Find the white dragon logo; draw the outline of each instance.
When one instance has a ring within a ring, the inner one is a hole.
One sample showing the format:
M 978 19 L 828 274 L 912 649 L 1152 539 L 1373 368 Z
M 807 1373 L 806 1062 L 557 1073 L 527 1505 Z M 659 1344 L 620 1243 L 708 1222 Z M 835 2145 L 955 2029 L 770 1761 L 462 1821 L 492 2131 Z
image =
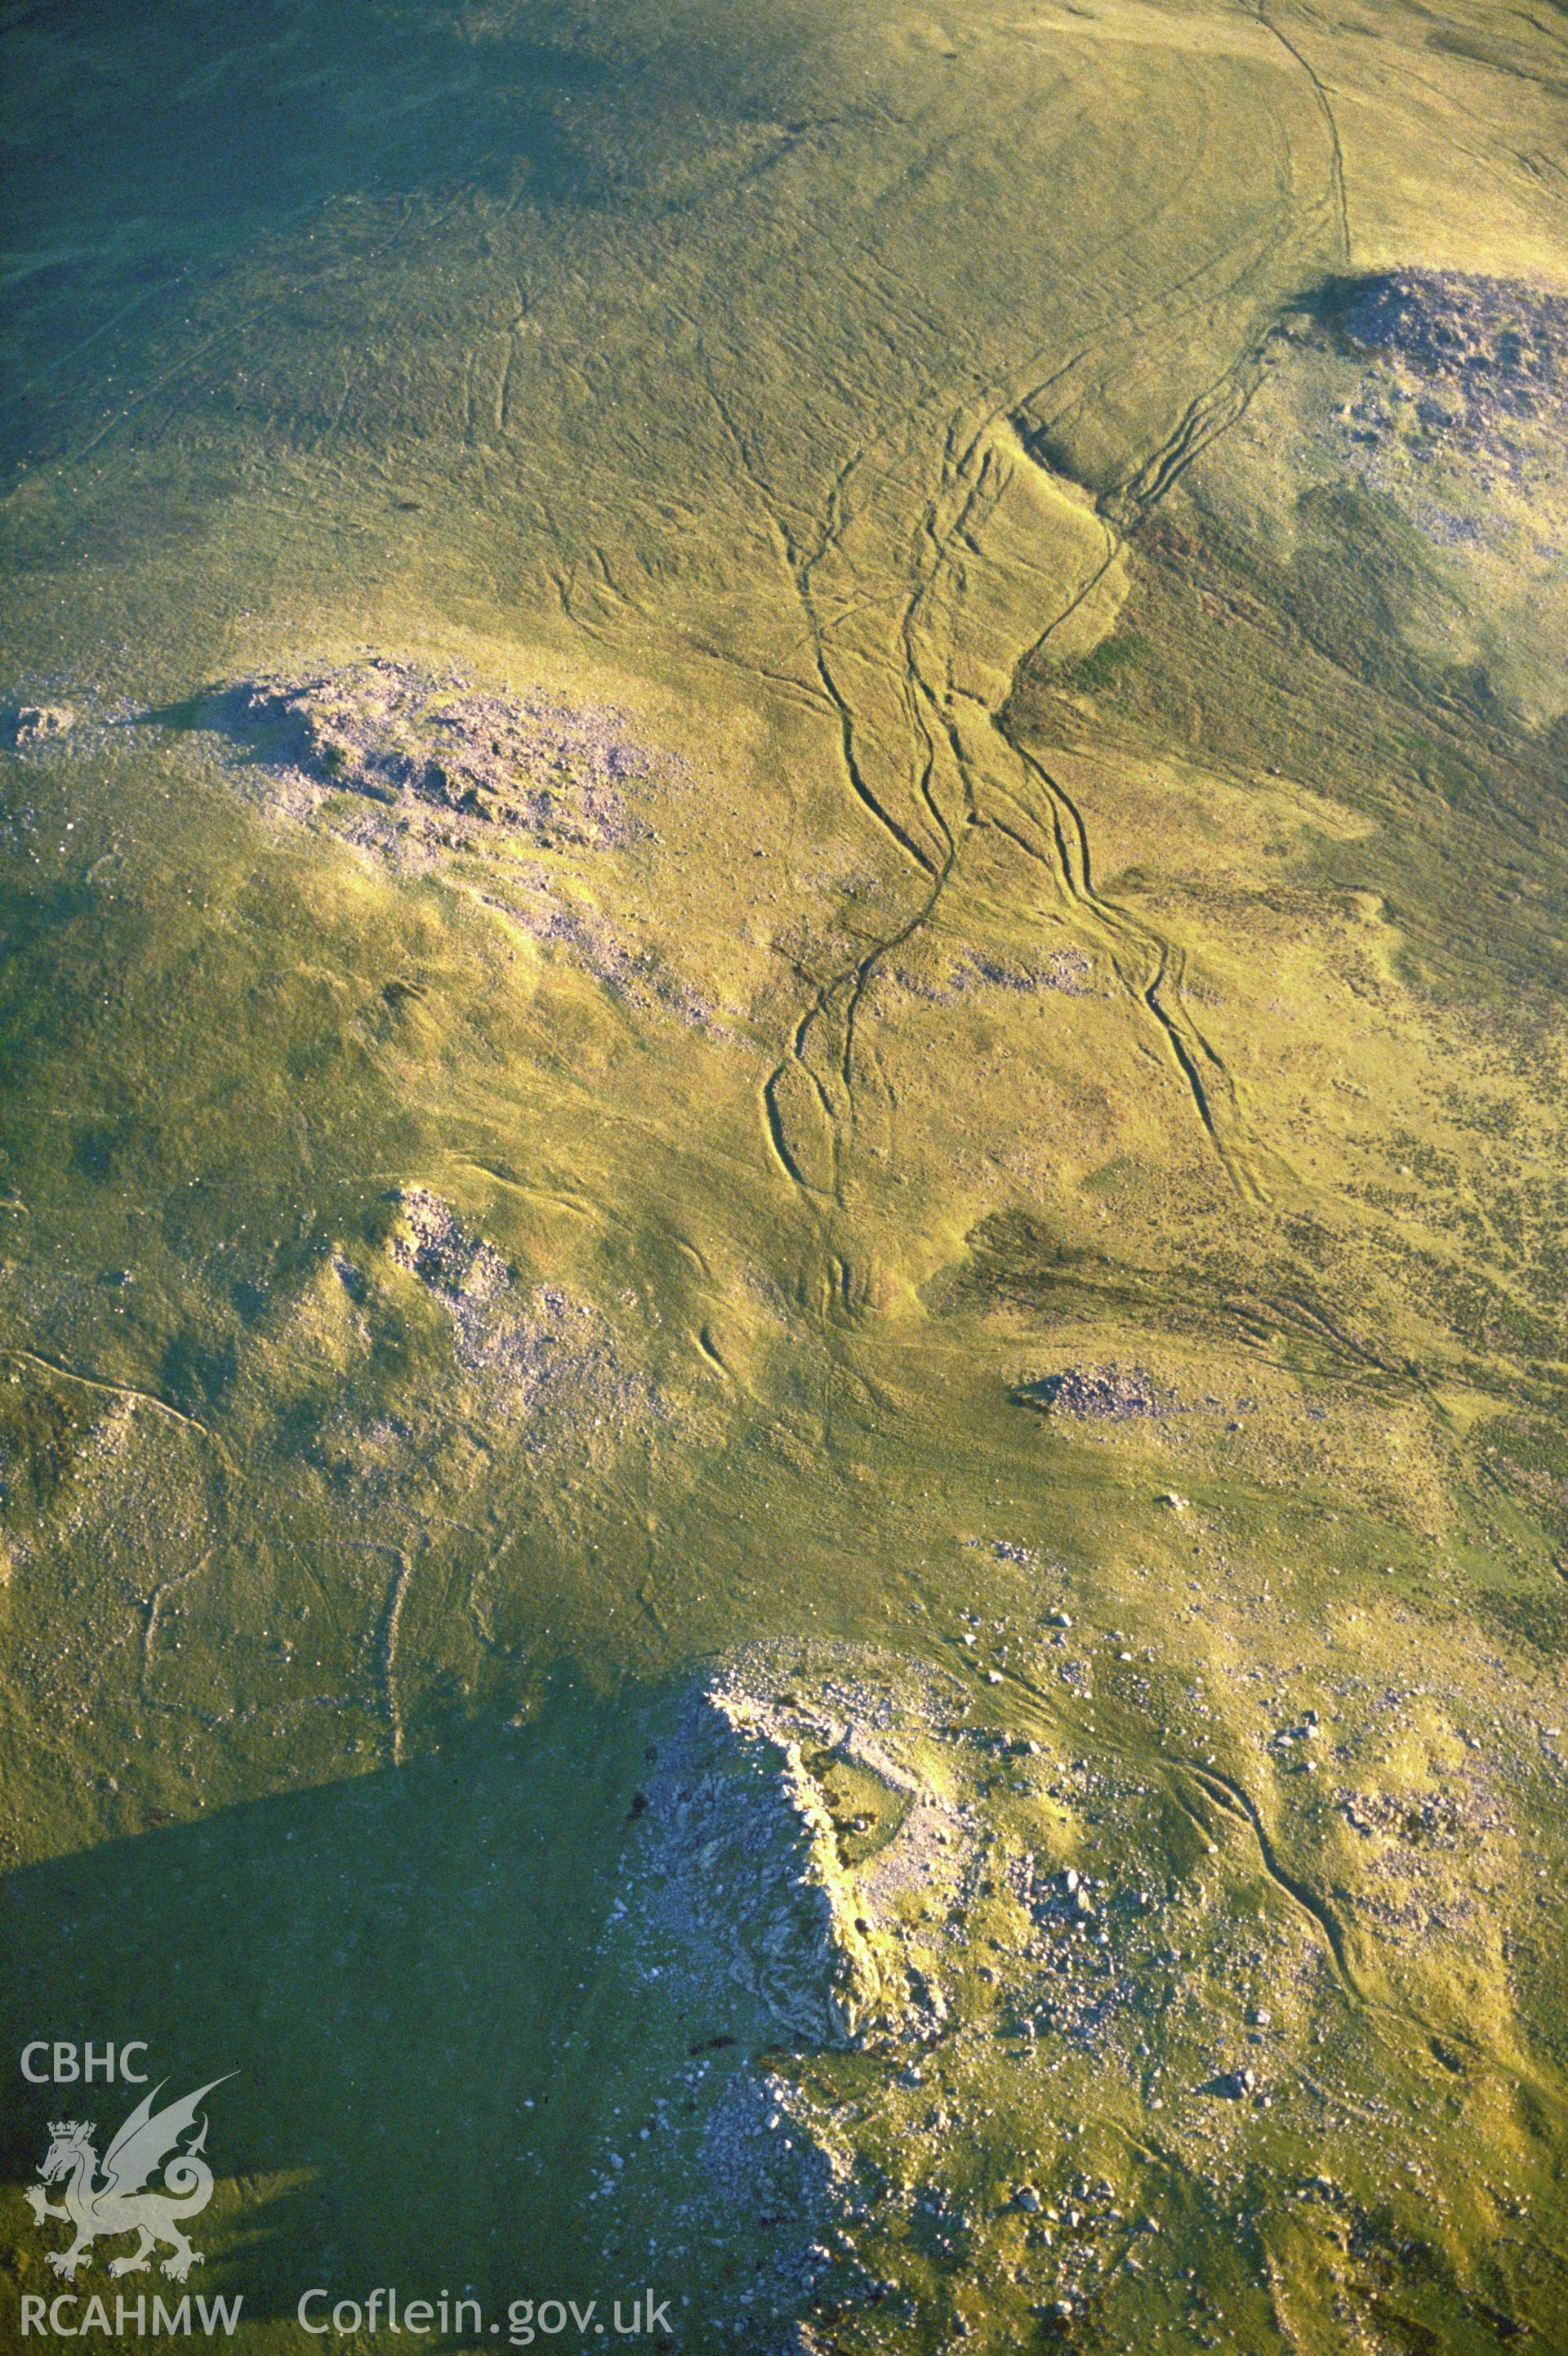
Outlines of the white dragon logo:
M 46 2253 L 48 2264 L 67 2280 L 73 2279 L 97 2237 L 135 2233 L 140 2237 L 135 2250 L 111 2262 L 108 2270 L 115 2277 L 145 2268 L 156 2244 L 167 2244 L 172 2254 L 161 2264 L 163 2274 L 181 2282 L 204 2259 L 182 2232 L 182 2223 L 200 2212 L 211 2198 L 214 2179 L 203 2153 L 208 2123 L 183 2150 L 176 2149 L 180 2136 L 195 2125 L 202 2102 L 222 2078 L 154 2114 L 152 2106 L 165 2082 L 151 2091 L 125 2120 L 102 2158 L 102 2181 L 97 2181 L 100 2161 L 93 2147 L 96 2126 L 81 2121 L 51 2122 L 49 2146 L 38 2170 L 43 2184 L 25 2188 L 37 2223 L 51 2218 L 67 2221 L 76 2231 L 70 2246 Z M 63 2201 L 52 2203 L 42 2188 L 66 2179 Z M 147 2179 L 162 2165 L 164 2190 L 144 2190 Z

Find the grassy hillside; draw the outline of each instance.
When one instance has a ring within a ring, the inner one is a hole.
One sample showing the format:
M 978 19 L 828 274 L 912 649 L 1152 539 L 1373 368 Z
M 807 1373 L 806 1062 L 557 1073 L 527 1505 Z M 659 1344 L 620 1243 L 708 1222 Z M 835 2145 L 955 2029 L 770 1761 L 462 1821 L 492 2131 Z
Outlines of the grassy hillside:
M 1552 10 L 1138 0 L 1031 8 L 491 0 L 272 0 L 248 10 L 8 9 L 6 337 L 0 1145 L 0 1727 L 8 2038 L 143 2038 L 173 2093 L 214 2079 L 200 2290 L 243 2292 L 247 2351 L 294 2348 L 300 2292 L 668 2299 L 673 2345 L 823 2356 L 915 2348 L 1442 2351 L 1565 2346 L 1563 1810 L 1568 1548 L 1563 1144 L 1568 435 L 1563 30 Z M 6 2326 L 57 2282 L 24 2199 L 65 2093 L 10 2081 L 5 2105 Z M 94 2088 L 100 2149 L 131 2100 Z

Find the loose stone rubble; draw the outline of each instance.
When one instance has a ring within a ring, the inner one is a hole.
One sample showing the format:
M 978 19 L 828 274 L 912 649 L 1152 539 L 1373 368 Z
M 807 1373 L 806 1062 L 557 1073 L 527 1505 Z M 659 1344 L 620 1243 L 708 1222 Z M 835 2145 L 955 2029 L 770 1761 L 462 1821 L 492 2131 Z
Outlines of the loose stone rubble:
M 661 1412 L 652 1384 L 624 1363 L 605 1319 L 592 1305 L 548 1282 L 525 1290 L 501 1252 L 462 1222 L 453 1206 L 427 1188 L 412 1186 L 393 1191 L 388 1201 L 393 1215 L 384 1246 L 390 1259 L 421 1283 L 450 1318 L 457 1361 L 466 1372 L 484 1380 L 501 1410 L 531 1419 L 540 1446 L 573 1429 L 607 1424 L 623 1432 Z
M 1125 1369 L 1114 1365 L 1070 1367 L 1027 1380 L 1014 1387 L 1015 1402 L 1041 1410 L 1066 1414 L 1083 1419 L 1125 1420 L 1157 1417 L 1168 1411 L 1148 1373 L 1137 1368 Z
M 933 1004 L 951 1005 L 968 993 L 996 988 L 1018 993 L 1058 992 L 1073 998 L 1088 995 L 1093 987 L 1093 968 L 1088 957 L 1075 947 L 1062 946 L 1040 956 L 1012 957 L 991 949 L 969 948 L 954 963 L 935 972 L 921 970 L 910 962 L 901 963 L 875 979 L 872 993 L 880 999 L 893 988 Z

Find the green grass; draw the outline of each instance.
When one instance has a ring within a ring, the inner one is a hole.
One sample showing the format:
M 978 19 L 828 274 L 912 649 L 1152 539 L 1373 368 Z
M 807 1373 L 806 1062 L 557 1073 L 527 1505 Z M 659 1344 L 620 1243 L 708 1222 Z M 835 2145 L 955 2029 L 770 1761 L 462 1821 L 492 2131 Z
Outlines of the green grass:
M 177 2086 L 240 2069 L 213 2102 L 205 2288 L 245 2291 L 247 2349 L 284 2348 L 307 2283 L 568 2296 L 640 2283 L 670 2190 L 654 2158 L 613 2222 L 586 2199 L 605 2139 L 687 2066 L 686 2027 L 622 1973 L 608 1929 L 645 1750 L 698 1665 L 762 1638 L 870 1647 L 965 1678 L 976 1720 L 1043 1745 L 1034 1786 L 965 1770 L 990 1860 L 958 1938 L 927 1926 L 957 2026 L 906 2086 L 906 2054 L 772 2055 L 859 2174 L 821 2348 L 1003 2347 L 1488 2350 L 1513 2326 L 1560 2345 L 1563 2119 L 1563 1463 L 1561 562 L 1433 549 L 1408 501 L 1352 477 L 1319 435 L 1349 365 L 1299 306 L 1344 273 L 1408 262 L 1563 283 L 1561 209 L 1528 156 L 1556 135 L 1550 36 L 1483 7 L 1380 10 L 1378 42 L 1295 7 L 834 8 L 273 3 L 241 25 L 180 5 L 15 15 L 4 683 L 80 713 L 63 745 L 5 755 L 0 1142 L 0 1772 L 7 1804 L 7 2035 L 142 2036 Z M 673 780 L 634 852 L 549 855 L 553 889 L 702 996 L 707 1027 L 627 995 L 502 912 L 516 862 L 495 844 L 401 873 L 346 841 L 349 798 L 291 819 L 211 720 L 215 688 L 349 663 L 368 650 L 620 712 Z M 591 1307 L 602 1353 L 571 1409 L 524 1417 L 454 1346 L 453 1317 L 387 1249 L 397 1188 L 433 1191 L 515 1273 Z M 1102 2051 L 1011 2033 L 1009 1866 L 1081 1860 L 1156 1894 Z M 773 2353 L 781 2328 L 736 2304 L 771 2232 L 741 2205 L 656 2286 L 691 2299 L 676 2341 Z M 1065 2212 L 1081 2175 L 1161 2229 L 1056 2319 L 1074 2228 L 1043 2245 L 1009 2197 L 1027 2178 Z M 1143 1365 L 1184 1411 L 1119 1426 L 1028 1413 L 1009 1395 L 1053 1367 Z M 7 2300 L 53 2286 L 19 2193 L 41 2158 L 45 2095 L 6 2092 Z M 1268 2007 L 1267 2110 L 1201 2095 Z M 965 1612 L 1009 1627 L 996 1687 L 958 1644 Z M 1315 1778 L 1276 1738 L 1313 1708 L 1325 1729 Z

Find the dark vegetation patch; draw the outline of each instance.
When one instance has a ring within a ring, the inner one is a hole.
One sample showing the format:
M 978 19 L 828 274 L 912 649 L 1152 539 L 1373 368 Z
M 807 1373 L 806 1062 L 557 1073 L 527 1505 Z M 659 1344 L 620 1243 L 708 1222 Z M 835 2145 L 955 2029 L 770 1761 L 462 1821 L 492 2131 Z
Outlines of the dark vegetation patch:
M 1501 1583 L 1477 1586 L 1469 1600 L 1477 1620 L 1493 1635 L 1513 1644 L 1523 1643 L 1558 1664 L 1568 1660 L 1568 1551 L 1560 1551 L 1555 1558 L 1555 1583 L 1546 1585 L 1540 1577 L 1529 1586 L 1505 1587 Z
M 0 1382 L 0 1507 L 13 1510 L 23 1504 L 42 1511 L 51 1506 L 69 1479 L 89 1423 L 78 1401 L 63 1387 L 13 1373 L 11 1380 Z
M 1146 651 L 1145 640 L 1136 630 L 1118 631 L 1104 640 L 1074 664 L 1067 675 L 1072 687 L 1085 693 L 1099 693 L 1113 685 L 1121 670 Z
M 162 1355 L 159 1387 L 184 1413 L 198 1417 L 220 1407 L 237 1372 L 237 1354 L 232 1340 L 216 1341 L 192 1333 L 183 1333 L 171 1339 Z
M 1164 1330 L 1266 1349 L 1278 1362 L 1297 1372 L 1408 1382 L 1406 1364 L 1341 1323 L 1303 1272 L 1285 1265 L 1248 1269 L 1238 1258 L 1228 1263 L 1213 1253 L 1166 1269 L 1146 1267 L 1069 1240 L 1026 1210 L 991 1214 L 968 1232 L 965 1258 L 936 1273 L 923 1290 L 926 1304 L 936 1315 L 1008 1310 L 1060 1319 L 1093 1315 L 1142 1318 Z
M 128 1116 L 123 1115 L 112 1120 L 94 1120 L 83 1125 L 73 1140 L 70 1156 L 71 1167 L 83 1176 L 97 1182 L 108 1182 L 116 1176 L 126 1143 L 134 1132 L 134 1124 Z

